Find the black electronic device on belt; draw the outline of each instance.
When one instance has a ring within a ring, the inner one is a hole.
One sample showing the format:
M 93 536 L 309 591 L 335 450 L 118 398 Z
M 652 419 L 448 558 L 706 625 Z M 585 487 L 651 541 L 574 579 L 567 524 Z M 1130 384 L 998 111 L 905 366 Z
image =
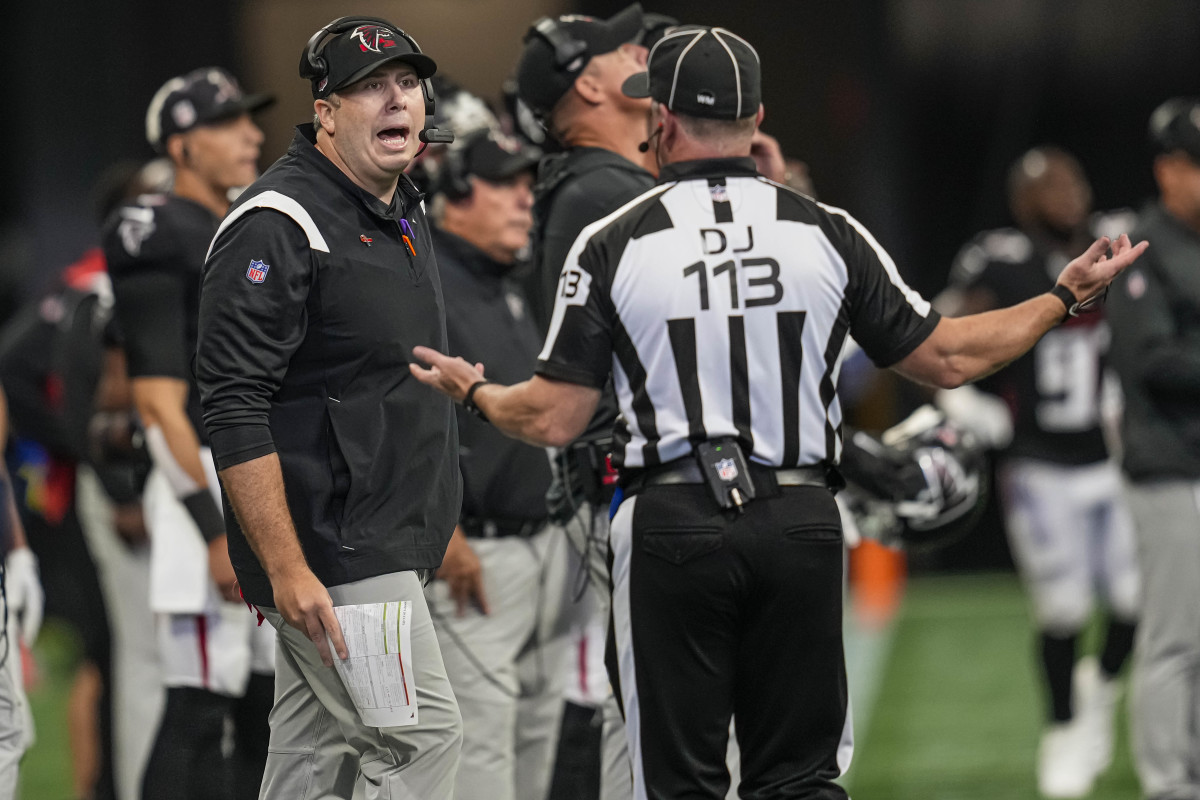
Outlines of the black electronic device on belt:
M 735 508 L 742 512 L 744 505 L 756 498 L 756 490 L 744 453 L 735 438 L 722 438 L 698 443 L 694 448 L 694 455 L 707 484 L 720 508 L 725 509 Z

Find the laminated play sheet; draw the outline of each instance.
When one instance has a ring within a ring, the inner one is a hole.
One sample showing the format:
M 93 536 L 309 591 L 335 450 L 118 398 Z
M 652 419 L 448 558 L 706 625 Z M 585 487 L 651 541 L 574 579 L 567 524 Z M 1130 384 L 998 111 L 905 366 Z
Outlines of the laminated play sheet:
M 410 636 L 412 605 L 410 600 L 334 607 L 350 657 L 344 661 L 334 656 L 335 667 L 347 688 L 365 725 L 373 727 L 390 727 L 415 725 L 418 719 Z

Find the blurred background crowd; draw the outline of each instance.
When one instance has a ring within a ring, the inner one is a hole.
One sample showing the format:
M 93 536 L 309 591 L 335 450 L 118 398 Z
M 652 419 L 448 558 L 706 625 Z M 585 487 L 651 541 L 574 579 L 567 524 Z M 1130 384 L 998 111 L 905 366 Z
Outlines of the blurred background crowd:
M 229 68 L 248 90 L 272 93 L 277 102 L 254 117 L 264 135 L 260 168 L 284 152 L 295 125 L 311 117 L 310 87 L 296 76 L 297 55 L 312 31 L 340 14 L 369 14 L 396 21 L 438 61 L 439 75 L 481 99 L 507 133 L 553 150 L 516 110 L 513 77 L 523 38 L 534 19 L 573 12 L 609 17 L 627 5 L 623 1 L 481 0 L 314 2 L 310 0 L 216 0 L 200 4 L 68 1 L 51 27 L 44 12 L 25 2 L 10 10 L 10 43 L 1 57 L 13 105 L 3 127 L 0 208 L 0 382 L 41 368 L 58 381 L 15 412 L 8 452 L 19 509 L 40 567 L 49 624 L 40 644 L 21 650 L 39 738 L 26 757 L 23 798 L 129 800 L 139 779 L 114 766 L 113 749 L 133 735 L 146 746 L 153 731 L 122 732 L 111 711 L 114 647 L 123 626 L 149 624 L 137 596 L 118 609 L 102 598 L 100 563 L 112 563 L 84 533 L 76 508 L 75 465 L 92 459 L 87 432 L 95 411 L 129 406 L 118 386 L 79 399 L 75 386 L 96 386 L 101 343 L 77 362 L 57 362 L 59 333 L 46 317 L 70 320 L 97 267 L 85 255 L 99 242 L 104 219 L 124 196 L 171 186 L 169 166 L 142 168 L 154 156 L 144 138 L 146 106 L 164 80 L 210 64 Z M 644 4 L 647 11 L 737 31 L 756 46 L 763 62 L 764 130 L 779 141 L 791 183 L 860 218 L 894 257 L 905 280 L 948 312 L 973 309 L 963 298 L 980 287 L 965 246 L 986 229 L 1054 227 L 1065 204 L 1069 243 L 1093 210 L 1123 213 L 1116 223 L 1132 229 L 1136 212 L 1158 195 L 1147 130 L 1152 111 L 1168 98 L 1200 94 L 1200 7 L 1192 0 L 1009 0 L 993 3 L 921 0 L 727 2 L 663 0 Z M 852 558 L 850 580 L 857 611 L 848 654 L 861 744 L 847 782 L 860 797 L 1030 797 L 1040 784 L 1034 764 L 1047 758 L 1043 726 L 1063 721 L 1053 708 L 1054 687 L 1038 688 L 1062 627 L 1036 596 L 1029 606 L 1017 583 L 1010 528 L 1021 524 L 1003 509 L 1004 487 L 991 493 L 973 531 L 937 551 L 904 554 L 867 541 Z M 883 431 L 930 398 L 868 366 L 853 366 L 842 376 L 850 423 Z M 551 798 L 579 798 L 592 781 L 587 715 L 581 727 L 564 731 Z M 104 486 L 115 503 L 117 548 L 148 548 L 135 486 Z M 1137 795 L 1120 711 L 1114 768 L 1094 786 L 1096 798 Z M 1069 632 L 1119 650 L 1135 611 L 1107 598 L 1127 630 L 1080 617 Z M 965 752 L 953 730 L 940 727 L 974 707 L 976 748 Z M 158 687 L 134 671 L 132 691 L 153 711 Z M 89 411 L 69 424 L 38 418 L 80 405 Z M 1040 182 L 1061 167 L 1067 199 Z M 1127 648 L 1108 653 L 1109 678 L 1119 677 Z M 154 662 L 153 639 L 147 651 L 119 657 Z M 992 440 L 1003 462 L 1009 439 Z M 964 640 L 983 625 L 994 636 Z M 573 700 L 588 705 L 586 686 Z M 1036 146 L 1042 163 L 1027 161 Z

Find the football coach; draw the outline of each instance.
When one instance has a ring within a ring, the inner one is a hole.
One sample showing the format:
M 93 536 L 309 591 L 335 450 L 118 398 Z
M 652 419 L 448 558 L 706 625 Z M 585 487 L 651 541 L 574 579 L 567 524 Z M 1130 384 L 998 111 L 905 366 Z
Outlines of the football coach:
M 437 67 L 409 35 L 385 20 L 344 16 L 316 32 L 301 54 L 300 73 L 312 83 L 315 123 L 299 126 L 287 153 L 242 194 L 218 228 L 202 277 L 196 368 L 204 415 L 225 496 L 229 553 L 244 595 L 278 631 L 277 668 L 270 746 L 261 798 L 350 797 L 360 771 L 368 799 L 406 797 L 450 800 L 462 739 L 462 725 L 421 586 L 441 561 L 461 504 L 457 430 L 452 403 L 431 395 L 407 374 L 407 354 L 414 344 L 445 344 L 444 300 L 420 193 L 403 173 L 423 143 L 434 139 L 430 78 Z M 329 640 L 338 658 L 348 657 L 334 606 L 408 600 L 413 675 L 404 675 L 405 692 L 414 690 L 418 712 L 409 726 L 379 727 L 365 725 L 332 663 Z

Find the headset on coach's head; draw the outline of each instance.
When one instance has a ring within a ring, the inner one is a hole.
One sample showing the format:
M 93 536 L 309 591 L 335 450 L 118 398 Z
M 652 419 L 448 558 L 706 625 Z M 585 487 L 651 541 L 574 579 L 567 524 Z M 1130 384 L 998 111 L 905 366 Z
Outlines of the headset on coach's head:
M 457 201 L 467 198 L 474 190 L 470 180 L 472 172 L 467 162 L 467 153 L 477 140 L 493 136 L 492 130 L 482 129 L 468 133 L 458 144 L 445 150 L 445 156 L 441 166 L 436 188 L 450 201 Z
M 560 69 L 568 69 L 572 61 L 586 52 L 588 47 L 587 43 L 583 40 L 574 38 L 560 26 L 557 19 L 550 17 L 544 17 L 532 25 L 524 38 L 524 42 L 535 36 L 539 36 L 547 42 L 554 51 L 556 66 Z
M 347 16 L 336 18 L 313 34 L 306 46 L 299 65 L 300 76 L 311 81 L 318 81 L 328 75 L 328 65 L 322 55 L 325 45 L 332 37 L 361 25 L 377 25 L 395 33 L 406 41 L 416 54 L 424 54 L 419 45 L 410 35 L 390 22 L 381 18 L 361 16 Z M 425 125 L 418 135 L 419 140 L 425 144 L 436 143 L 448 144 L 454 141 L 454 133 L 433 127 L 436 101 L 431 79 L 423 77 L 420 81 L 424 100 Z
M 457 201 L 465 198 L 471 194 L 472 188 L 467 171 L 465 152 L 470 145 L 472 136 L 468 136 L 459 146 L 447 148 L 438 181 L 438 189 L 449 201 Z

